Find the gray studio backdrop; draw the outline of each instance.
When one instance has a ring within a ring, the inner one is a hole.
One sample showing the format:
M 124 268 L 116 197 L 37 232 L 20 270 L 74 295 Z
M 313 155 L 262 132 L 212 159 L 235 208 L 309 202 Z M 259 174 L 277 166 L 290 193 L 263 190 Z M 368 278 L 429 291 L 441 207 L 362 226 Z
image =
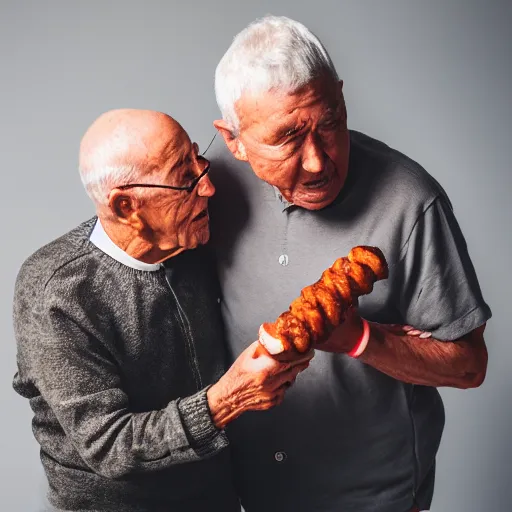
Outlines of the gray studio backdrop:
M 443 389 L 447 412 L 447 425 L 440 452 L 434 512 L 489 512 L 511 510 L 512 412 L 510 402 L 512 348 L 509 338 L 511 275 L 509 271 L 512 233 L 510 149 L 512 145 L 511 54 L 512 1 L 506 0 L 355 1 L 327 0 L 211 1 L 0 1 L 0 87 L 1 209 L 1 294 L 0 419 L 0 510 L 7 512 L 39 512 L 44 510 L 45 482 L 31 430 L 31 413 L 28 402 L 12 392 L 11 382 L 15 369 L 15 345 L 11 321 L 12 289 L 19 266 L 31 252 L 93 214 L 92 206 L 82 190 L 77 171 L 77 152 L 80 137 L 93 119 L 105 110 L 123 106 L 167 111 L 178 119 L 203 149 L 214 134 L 212 120 L 218 117 L 213 91 L 213 74 L 217 62 L 235 34 L 250 21 L 267 13 L 288 15 L 305 23 L 324 40 L 344 81 L 350 126 L 379 138 L 417 160 L 444 185 L 451 198 L 468 243 L 486 298 L 495 313 L 486 332 L 490 353 L 488 377 L 482 388 L 470 391 Z

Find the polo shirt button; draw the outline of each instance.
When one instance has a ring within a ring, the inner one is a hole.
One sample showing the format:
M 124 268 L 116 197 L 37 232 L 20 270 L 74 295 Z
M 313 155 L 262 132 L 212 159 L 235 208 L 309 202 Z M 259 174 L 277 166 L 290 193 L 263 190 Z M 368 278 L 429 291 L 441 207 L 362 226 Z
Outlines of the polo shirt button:
M 283 451 L 279 451 L 274 454 L 274 456 L 275 460 L 280 463 L 280 462 L 284 462 L 287 457 L 287 454 Z
M 279 264 L 281 264 L 283 266 L 287 266 L 289 261 L 289 259 L 288 255 L 284 254 L 283 254 L 279 256 Z

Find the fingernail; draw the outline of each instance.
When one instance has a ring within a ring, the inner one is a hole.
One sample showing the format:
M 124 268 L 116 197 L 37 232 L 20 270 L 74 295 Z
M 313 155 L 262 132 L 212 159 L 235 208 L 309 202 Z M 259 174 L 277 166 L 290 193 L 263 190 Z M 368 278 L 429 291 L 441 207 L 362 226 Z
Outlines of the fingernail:
M 412 336 L 416 336 L 422 333 L 422 331 L 420 330 L 415 329 L 408 331 L 407 334 Z
M 432 332 L 424 332 L 418 336 L 420 337 L 418 338 L 422 338 L 423 339 L 431 337 Z
M 414 329 L 412 326 L 406 325 L 404 327 L 403 325 L 403 329 L 406 333 L 407 332 Z

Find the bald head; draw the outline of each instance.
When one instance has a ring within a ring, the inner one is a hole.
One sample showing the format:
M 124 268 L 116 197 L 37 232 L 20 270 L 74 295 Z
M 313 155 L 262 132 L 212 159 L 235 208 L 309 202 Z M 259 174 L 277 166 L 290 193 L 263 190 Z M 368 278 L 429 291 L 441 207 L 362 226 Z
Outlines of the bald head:
M 80 144 L 79 167 L 82 181 L 89 195 L 98 206 L 107 204 L 109 191 L 114 187 L 133 182 L 140 181 L 143 177 L 157 169 L 163 158 L 179 148 L 188 137 L 179 123 L 164 113 L 148 110 L 120 109 L 106 112 L 96 119 L 85 133 Z

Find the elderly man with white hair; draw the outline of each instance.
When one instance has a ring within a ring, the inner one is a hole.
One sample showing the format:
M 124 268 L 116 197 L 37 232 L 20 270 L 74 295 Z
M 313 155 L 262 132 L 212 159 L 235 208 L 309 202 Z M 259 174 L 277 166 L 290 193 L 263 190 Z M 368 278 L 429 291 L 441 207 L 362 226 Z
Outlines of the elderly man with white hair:
M 279 403 L 298 373 L 308 365 L 311 353 L 293 363 L 280 363 L 263 350 L 254 341 L 227 370 L 217 284 L 202 245 L 209 239 L 207 203 L 215 190 L 207 175 L 210 163 L 198 154 L 198 148 L 174 119 L 157 111 L 117 110 L 100 115 L 83 137 L 80 149 L 80 172 L 87 191 L 95 204 L 97 215 L 39 250 L 24 263 L 17 278 L 14 302 L 14 323 L 18 349 L 18 370 L 13 383 L 17 392 L 29 399 L 34 413 L 33 428 L 49 484 L 49 501 L 59 510 L 139 512 L 234 512 L 241 509 L 233 488 L 226 425 L 245 411 L 266 409 Z
M 379 246 L 389 263 L 389 279 L 378 282 L 325 344 L 317 345 L 315 358 L 279 407 L 259 415 L 244 415 L 231 426 L 239 489 L 246 512 L 405 512 L 428 509 L 432 500 L 436 457 L 444 425 L 444 409 L 437 387 L 473 388 L 484 382 L 488 355 L 482 332 L 492 313 L 483 298 L 464 238 L 445 191 L 422 167 L 404 155 L 371 137 L 348 129 L 342 83 L 324 46 L 305 26 L 288 18 L 268 16 L 249 25 L 236 36 L 216 69 L 215 90 L 222 118 L 214 123 L 226 143 L 214 145 L 210 154 L 217 193 L 211 204 L 212 238 L 216 248 L 223 296 L 222 306 L 229 345 L 235 357 L 245 349 L 245 340 L 253 338 L 262 323 L 274 321 L 300 293 L 302 288 L 318 280 L 325 269 L 356 245 Z M 365 340 L 366 348 L 356 358 L 353 349 Z

